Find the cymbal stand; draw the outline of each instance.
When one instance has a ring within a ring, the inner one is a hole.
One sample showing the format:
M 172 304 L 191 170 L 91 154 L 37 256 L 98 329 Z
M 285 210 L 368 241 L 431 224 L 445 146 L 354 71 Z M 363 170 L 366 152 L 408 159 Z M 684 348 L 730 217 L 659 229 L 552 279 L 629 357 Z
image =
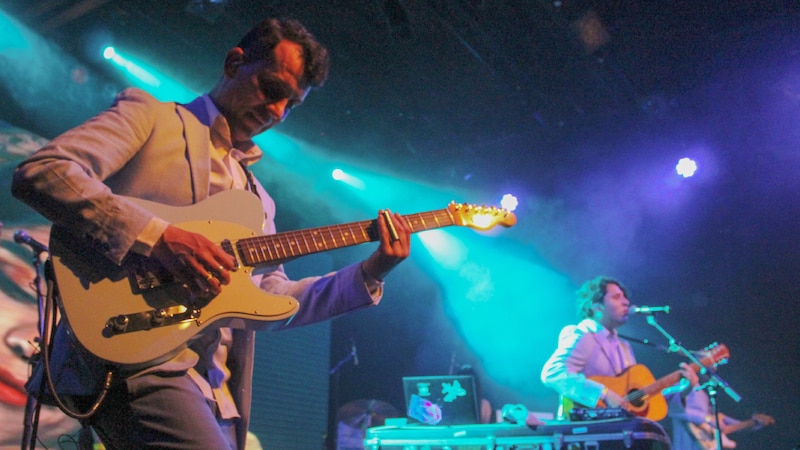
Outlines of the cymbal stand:
M 695 354 L 684 347 L 678 342 L 657 322 L 653 313 L 649 313 L 646 318 L 647 322 L 667 338 L 669 343 L 668 352 L 679 352 L 683 354 L 693 363 L 701 368 L 700 373 L 709 377 L 708 381 L 703 385 L 703 389 L 707 392 L 711 405 L 713 417 L 715 417 L 716 425 L 714 432 L 717 450 L 722 450 L 722 444 L 720 428 L 720 419 L 717 400 L 718 388 L 720 388 L 737 403 L 741 400 L 741 396 L 733 390 L 730 386 L 713 368 L 705 366 L 695 355 Z

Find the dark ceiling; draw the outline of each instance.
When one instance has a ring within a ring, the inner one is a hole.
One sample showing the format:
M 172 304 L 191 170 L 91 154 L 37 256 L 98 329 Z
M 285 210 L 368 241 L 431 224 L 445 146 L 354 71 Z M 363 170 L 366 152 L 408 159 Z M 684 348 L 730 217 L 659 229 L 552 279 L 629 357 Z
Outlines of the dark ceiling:
M 775 32 L 797 24 L 798 2 L 728 1 L 532 1 L 430 0 L 266 1 L 236 0 L 219 1 L 99 0 L 69 1 L 47 0 L 4 0 L 5 8 L 88 64 L 95 62 L 86 53 L 87 44 L 101 35 L 152 63 L 197 90 L 207 90 L 219 75 L 221 58 L 249 26 L 264 16 L 298 17 L 331 49 L 333 65 L 329 82 L 281 130 L 369 164 L 389 165 L 400 171 L 457 183 L 465 177 L 480 181 L 483 162 L 491 162 L 496 171 L 485 179 L 515 175 L 588 157 L 584 148 L 574 155 L 574 138 L 592 130 L 609 129 L 609 124 L 629 122 L 663 114 L 682 114 L 683 98 L 741 62 L 771 48 Z
M 485 192 L 493 200 L 503 189 L 519 189 L 536 198 L 522 202 L 519 224 L 508 234 L 576 283 L 602 272 L 618 275 L 649 301 L 670 302 L 685 314 L 674 314 L 670 325 L 701 336 L 726 336 L 736 346 L 738 370 L 730 370 L 735 386 L 747 385 L 749 407 L 797 416 L 785 399 L 798 390 L 800 347 L 797 275 L 800 271 L 800 19 L 800 1 L 738 1 L 332 0 L 322 1 L 0 0 L 0 6 L 110 80 L 118 76 L 85 53 L 87 43 L 103 35 L 196 90 L 208 90 L 220 74 L 222 57 L 248 27 L 264 17 L 285 16 L 301 19 L 332 52 L 332 68 L 328 82 L 282 125 L 279 131 L 319 145 L 340 157 L 412 180 Z M 664 174 L 682 153 L 695 150 L 705 157 L 705 173 L 679 190 L 635 173 L 664 164 Z M 339 337 L 382 332 L 383 323 L 398 324 L 402 302 L 391 302 L 368 320 L 362 315 L 339 326 L 352 327 Z M 17 115 L 3 111 L 3 119 L 49 138 L 70 124 L 62 121 L 55 127 L 27 117 L 23 107 Z M 763 448 L 788 448 L 799 441 L 792 427 L 776 427 L 777 437 Z M 376 349 L 377 370 L 404 370 L 388 364 L 383 349 Z M 366 389 L 380 374 L 366 371 L 353 390 Z M 676 215 L 674 206 L 689 199 L 695 203 Z M 83 112 L 69 116 L 74 125 L 85 118 Z M 536 286 L 522 285 L 520 290 L 535 292 Z

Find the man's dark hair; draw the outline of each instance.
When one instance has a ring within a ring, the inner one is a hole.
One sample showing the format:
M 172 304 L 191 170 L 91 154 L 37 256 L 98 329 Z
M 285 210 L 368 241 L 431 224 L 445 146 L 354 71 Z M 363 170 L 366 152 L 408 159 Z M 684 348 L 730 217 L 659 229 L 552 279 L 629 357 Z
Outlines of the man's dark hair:
M 629 297 L 629 290 L 620 282 L 613 278 L 605 276 L 599 276 L 595 278 L 587 281 L 576 291 L 578 311 L 579 318 L 590 318 L 594 317 L 594 312 L 591 306 L 595 303 L 601 303 L 606 293 L 607 284 L 616 284 L 622 290 L 626 297 Z
M 327 50 L 316 39 L 300 22 L 290 19 L 272 19 L 262 21 L 249 30 L 241 39 L 237 46 L 243 49 L 245 62 L 253 62 L 263 60 L 273 60 L 273 51 L 281 40 L 287 40 L 297 43 L 303 48 L 304 64 L 305 68 L 304 77 L 310 87 L 321 87 L 327 78 L 329 65 L 329 58 Z

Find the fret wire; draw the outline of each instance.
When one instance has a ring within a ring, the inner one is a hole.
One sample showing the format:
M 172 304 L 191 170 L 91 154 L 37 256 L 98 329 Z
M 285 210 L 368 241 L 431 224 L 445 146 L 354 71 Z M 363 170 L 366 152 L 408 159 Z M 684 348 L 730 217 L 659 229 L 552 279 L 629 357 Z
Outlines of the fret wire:
M 331 240 L 331 244 L 333 244 L 333 248 L 336 248 L 335 244 L 336 240 L 334 235 L 333 234 L 333 229 L 330 227 L 326 227 L 326 231 L 328 232 L 328 236 L 329 235 Z
M 305 253 L 308 254 L 312 253 L 309 243 L 307 239 L 307 232 L 301 232 L 300 234 L 302 238 L 303 243 L 305 247 Z
M 349 244 L 348 241 L 348 237 L 352 235 L 352 233 L 350 233 L 349 228 L 347 225 L 340 225 L 336 227 L 339 231 L 340 238 L 342 242 L 342 246 L 345 246 Z
M 320 234 L 320 229 L 316 229 L 311 232 L 315 243 L 315 248 L 317 251 L 321 251 L 321 249 L 325 249 L 326 248 L 325 241 L 324 237 Z
M 292 256 L 292 257 L 297 256 L 294 252 L 295 245 L 293 244 L 297 241 L 294 238 L 295 232 L 284 235 L 283 241 L 283 245 L 284 253 L 285 257 Z
M 275 259 L 275 255 L 273 253 L 273 248 L 272 241 L 275 239 L 266 236 L 262 236 L 255 239 L 258 244 L 258 248 L 260 256 L 260 262 L 263 263 Z
M 275 241 L 276 251 L 278 252 L 279 258 L 284 258 L 288 257 L 286 250 L 285 237 L 285 235 L 280 235 Z
M 363 222 L 359 222 L 359 228 L 361 232 L 361 236 L 363 240 L 362 242 L 369 242 L 370 240 L 369 236 L 367 232 L 367 230 L 370 222 L 361 221 Z
M 269 246 L 265 246 L 265 241 L 263 237 L 259 237 L 254 240 L 254 250 L 255 256 L 254 263 L 261 262 L 265 261 L 267 257 L 266 251 L 269 251 Z
M 351 244 L 349 245 L 353 245 L 358 244 L 358 242 L 352 228 L 353 224 L 346 224 L 345 226 L 347 230 L 347 236 L 349 237 Z
M 276 256 L 272 253 L 275 249 L 275 245 L 273 244 L 274 238 L 271 239 L 265 236 L 262 236 L 255 239 L 261 260 L 258 262 L 264 262 L 269 259 L 272 259 Z

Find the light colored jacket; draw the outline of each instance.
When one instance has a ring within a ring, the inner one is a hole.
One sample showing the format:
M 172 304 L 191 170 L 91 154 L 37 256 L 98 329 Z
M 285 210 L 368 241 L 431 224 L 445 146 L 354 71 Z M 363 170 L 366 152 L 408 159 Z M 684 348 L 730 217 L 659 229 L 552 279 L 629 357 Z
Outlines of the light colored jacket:
M 576 325 L 565 326 L 560 333 L 557 348 L 545 364 L 541 374 L 541 380 L 547 386 L 555 390 L 560 394 L 578 403 L 592 407 L 596 405 L 600 398 L 604 387 L 601 383 L 588 379 L 593 376 L 616 376 L 612 360 L 603 341 L 607 337 L 601 324 L 592 319 L 585 319 Z M 629 343 L 623 339 L 619 339 L 620 345 L 627 354 L 628 366 L 636 363 L 634 354 Z
M 52 236 L 64 236 L 63 241 L 95 250 L 99 256 L 120 265 L 154 214 L 122 196 L 145 199 L 172 206 L 192 205 L 208 197 L 210 181 L 210 156 L 211 146 L 208 122 L 199 99 L 187 105 L 159 101 L 139 89 L 127 89 L 118 96 L 112 107 L 97 116 L 57 137 L 21 164 L 15 172 L 12 187 L 13 194 L 53 222 Z M 271 293 L 291 295 L 300 301 L 300 309 L 291 322 L 292 327 L 321 321 L 378 302 L 367 291 L 359 264 L 353 264 L 333 274 L 294 281 L 288 279 L 281 267 L 263 276 L 257 283 Z M 68 395 L 95 395 L 102 385 L 105 369 L 102 362 L 75 345 L 66 327 L 58 327 L 51 364 L 57 391 Z M 232 364 L 230 386 L 244 425 L 238 428 L 239 448 L 243 448 L 249 419 L 255 333 L 236 329 L 229 360 Z M 275 204 L 262 187 L 257 185 L 266 215 L 265 233 L 274 233 Z M 28 386 L 29 391 L 37 392 L 41 377 L 33 376 Z M 172 364 L 171 368 L 180 369 L 180 364 Z

